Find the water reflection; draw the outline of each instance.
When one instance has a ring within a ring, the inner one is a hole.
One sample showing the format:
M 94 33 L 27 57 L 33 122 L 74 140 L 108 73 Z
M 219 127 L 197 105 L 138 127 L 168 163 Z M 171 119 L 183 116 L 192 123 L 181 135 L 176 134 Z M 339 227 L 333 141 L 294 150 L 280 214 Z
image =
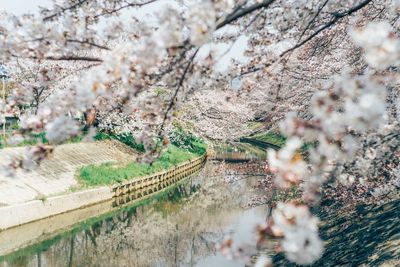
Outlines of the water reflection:
M 235 164 L 229 165 L 208 163 L 199 176 L 189 180 L 168 193 L 158 198 L 119 210 L 111 216 L 107 216 L 102 219 L 92 220 L 50 239 L 46 233 L 60 223 L 56 218 L 52 218 L 43 223 L 34 225 L 35 229 L 43 232 L 43 236 L 36 239 L 43 242 L 0 258 L 0 267 L 48 266 L 52 267 L 77 266 L 96 266 L 100 267 L 127 266 L 158 266 L 162 267 L 177 266 L 222 266 L 245 266 L 242 263 L 228 260 L 219 254 L 215 245 L 219 243 L 227 236 L 231 236 L 234 241 L 233 247 L 247 245 L 246 250 L 253 249 L 255 242 L 253 232 L 255 224 L 264 220 L 268 209 L 264 206 L 253 209 L 242 208 L 249 198 L 257 193 L 253 187 L 258 177 L 237 175 L 239 174 L 260 173 L 262 168 L 246 164 Z M 361 206 L 349 213 L 337 213 L 338 207 L 333 207 L 325 212 L 317 212 L 321 219 L 321 235 L 326 245 L 326 250 L 323 256 L 314 266 L 399 266 L 400 250 L 400 225 L 398 221 L 400 214 L 400 199 L 384 205 Z M 0 233 L 0 255 L 7 245 L 17 244 L 16 240 L 28 239 L 32 227 L 21 232 L 17 227 L 8 235 L 8 239 L 2 239 L 5 233 Z M 272 250 L 262 252 L 273 256 L 275 266 L 296 266 L 285 259 L 282 253 L 275 255 Z M 112 209 L 112 202 L 97 206 L 88 214 L 98 214 Z M 69 220 L 76 221 L 84 215 L 68 213 L 58 217 L 64 223 Z M 226 177 L 221 177 L 215 169 L 222 166 L 228 169 Z M 231 184 L 226 184 L 223 179 L 234 180 L 233 175 L 238 180 Z
M 145 205 L 126 208 L 112 216 L 87 225 L 83 230 L 81 228 L 41 243 L 29 249 L 22 250 L 3 258 L 0 266 L 175 266 L 245 266 L 240 263 L 227 260 L 218 253 L 215 245 L 221 241 L 226 235 L 230 235 L 239 243 L 255 244 L 253 233 L 255 222 L 261 222 L 266 217 L 266 209 L 262 207 L 255 209 L 246 210 L 242 208 L 249 196 L 250 188 L 255 178 L 244 179 L 230 186 L 224 183 L 222 177 L 214 174 L 213 166 L 209 164 L 199 176 L 179 186 L 159 199 Z
M 371 267 L 395 267 L 400 266 L 400 226 L 399 222 L 400 214 L 400 200 L 395 200 L 385 204 L 372 204 L 368 205 L 360 204 L 356 208 L 338 212 L 339 208 L 334 206 L 329 210 L 317 212 L 322 221 L 320 229 L 321 237 L 325 242 L 325 251 L 321 259 L 310 266 L 317 267 L 324 267 L 337 266 L 350 267 L 354 266 Z M 285 258 L 283 254 L 279 254 L 274 257 L 275 266 L 282 266 L 295 267 L 299 265 L 288 262 Z
M 242 143 L 236 143 L 231 145 L 225 144 L 218 146 L 213 147 L 214 151 L 212 158 L 214 160 L 223 161 L 232 163 L 236 163 L 254 161 L 259 161 L 266 160 L 266 150 L 264 149 Z

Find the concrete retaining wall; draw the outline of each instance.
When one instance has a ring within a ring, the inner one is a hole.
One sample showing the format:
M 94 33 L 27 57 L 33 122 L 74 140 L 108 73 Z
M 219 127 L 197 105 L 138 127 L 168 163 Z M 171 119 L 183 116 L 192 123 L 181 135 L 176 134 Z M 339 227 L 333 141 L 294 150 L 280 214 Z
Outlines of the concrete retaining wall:
M 112 188 L 115 197 L 118 197 L 122 195 L 129 194 L 134 192 L 139 193 L 143 191 L 144 193 L 152 189 L 152 191 L 158 191 L 186 177 L 191 175 L 202 168 L 206 160 L 206 155 L 190 160 L 180 164 L 168 170 L 160 172 L 147 176 L 142 177 L 124 182 L 123 183 L 114 185 Z
M 91 205 L 87 207 L 78 209 L 31 222 L 2 231 L 0 231 L 0 257 L 8 254 L 23 248 L 52 238 L 58 234 L 62 233 L 70 229 L 76 224 L 97 216 L 100 214 L 104 214 L 112 210 L 113 201 L 109 200 L 98 204 Z
M 44 200 L 35 200 L 23 203 L 0 208 L 0 231 L 10 228 L 56 215 L 99 203 L 116 198 L 117 205 L 121 204 L 159 192 L 183 179 L 196 173 L 203 167 L 206 161 L 206 155 L 185 162 L 166 171 L 154 174 L 149 176 L 136 178 L 126 182 L 108 187 L 108 186 L 86 190 L 69 194 L 51 197 Z
M 0 208 L 0 230 L 16 226 L 37 220 L 66 212 L 101 202 L 112 198 L 113 194 L 109 187 L 102 187 L 64 195 L 52 197 L 44 200 L 36 200 L 10 206 Z

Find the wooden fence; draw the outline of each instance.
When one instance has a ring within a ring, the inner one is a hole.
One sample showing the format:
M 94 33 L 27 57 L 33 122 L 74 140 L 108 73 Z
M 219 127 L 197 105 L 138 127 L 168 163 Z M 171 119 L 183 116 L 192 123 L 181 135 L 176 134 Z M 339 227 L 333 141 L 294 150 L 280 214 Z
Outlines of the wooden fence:
M 207 159 L 206 154 L 202 156 L 182 163 L 168 170 L 150 175 L 133 179 L 120 184 L 115 185 L 111 188 L 114 195 L 115 201 L 114 205 L 118 206 L 131 201 L 142 198 L 160 191 L 180 181 L 181 180 L 194 174 L 201 170 Z

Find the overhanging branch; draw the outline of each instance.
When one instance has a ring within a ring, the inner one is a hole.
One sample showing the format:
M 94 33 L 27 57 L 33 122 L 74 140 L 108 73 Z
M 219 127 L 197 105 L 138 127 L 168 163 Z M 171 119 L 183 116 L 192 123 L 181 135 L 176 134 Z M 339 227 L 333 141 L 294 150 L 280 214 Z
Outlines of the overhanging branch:
M 338 13 L 336 13 L 336 12 L 332 14 L 332 19 L 327 23 L 318 29 L 312 34 L 304 40 L 287 50 L 280 54 L 280 58 L 281 57 L 290 52 L 302 46 L 307 43 L 322 32 L 336 24 L 337 22 L 346 17 L 349 16 L 363 8 L 373 1 L 374 0 L 364 0 L 364 1 L 346 11 Z
M 224 21 L 220 22 L 216 27 L 216 29 L 219 29 L 235 21 L 240 18 L 245 16 L 257 10 L 262 8 L 266 8 L 274 2 L 276 0 L 265 0 L 260 3 L 255 4 L 251 6 L 241 9 L 239 9 L 235 11 L 226 17 Z

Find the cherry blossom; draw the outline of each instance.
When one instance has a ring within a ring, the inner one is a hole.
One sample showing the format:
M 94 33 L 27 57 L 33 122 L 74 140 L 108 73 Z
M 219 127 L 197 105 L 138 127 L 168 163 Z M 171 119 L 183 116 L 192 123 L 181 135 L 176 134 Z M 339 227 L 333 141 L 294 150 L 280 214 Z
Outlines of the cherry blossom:
M 302 159 L 298 152 L 303 142 L 298 138 L 290 138 L 284 148 L 277 152 L 273 150 L 268 150 L 268 160 L 270 167 L 272 171 L 277 173 L 277 184 L 283 187 L 287 187 L 293 184 L 297 184 L 301 180 L 302 180 L 307 173 L 307 168 L 306 164 Z
M 79 127 L 76 122 L 72 119 L 64 116 L 65 117 L 59 117 L 57 118 L 53 121 L 48 123 L 45 128 L 46 133 L 46 137 L 50 143 L 57 144 L 57 143 L 61 143 L 69 138 L 69 137 L 77 135 L 79 131 Z
M 272 215 L 273 225 L 271 230 L 275 233 L 280 233 L 283 237 L 282 246 L 289 260 L 302 265 L 307 265 L 312 263 L 322 255 L 323 249 L 323 244 L 318 235 L 318 219 L 310 214 L 307 206 L 301 205 L 297 206 L 289 203 L 278 203 L 278 204 Z
M 242 1 L 221 0 L 215 1 L 163 1 L 145 0 L 125 1 L 109 0 L 73 1 L 61 0 L 33 15 L 17 16 L 4 12 L 0 24 L 0 62 L 11 67 L 14 74 L 9 83 L 11 91 L 0 103 L 1 118 L 10 113 L 20 115 L 19 128 L 11 142 L 19 142 L 31 134 L 44 132 L 51 143 L 57 145 L 78 134 L 83 127 L 90 127 L 89 136 L 93 136 L 93 123 L 101 130 L 132 136 L 146 147 L 145 159 L 150 161 L 159 155 L 173 125 L 181 126 L 211 141 L 235 140 L 252 132 L 248 122 L 261 121 L 268 130 L 280 130 L 289 139 L 281 151 L 269 151 L 268 161 L 276 177 L 275 184 L 282 187 L 299 186 L 306 205 L 317 205 L 326 184 L 354 187 L 359 183 L 377 183 L 384 172 L 387 177 L 381 191 L 398 190 L 394 169 L 398 167 L 400 102 L 398 65 L 400 60 L 398 1 L 345 0 L 327 1 L 282 1 L 278 0 Z M 317 222 L 306 206 L 280 203 L 273 213 L 276 228 L 284 234 L 281 245 L 289 260 L 302 264 L 309 264 L 321 256 L 323 245 L 318 237 Z M 40 145 L 29 150 L 23 158 L 14 159 L 1 170 L 8 172 L 19 168 L 32 169 L 49 155 L 53 148 Z M 243 59 L 233 58 L 230 54 L 237 54 L 233 44 L 245 39 Z M 226 53 L 232 58 L 222 72 L 217 66 Z M 304 144 L 308 145 L 307 155 L 301 155 Z M 218 52 L 221 46 L 229 47 L 224 53 Z M 74 119 L 86 115 L 86 122 Z M 151 16 L 143 10 L 147 8 L 153 10 Z M 234 81 L 239 81 L 240 86 L 231 86 Z
M 384 69 L 392 65 L 397 66 L 400 62 L 400 42 L 398 38 L 394 35 L 393 29 L 389 23 L 385 21 L 379 22 L 372 22 L 367 24 L 364 28 L 360 29 L 357 28 L 350 31 L 350 34 L 355 44 L 359 45 L 365 49 L 365 56 L 366 60 L 370 66 L 376 68 L 380 69 Z M 371 36 L 375 36 L 372 39 Z

